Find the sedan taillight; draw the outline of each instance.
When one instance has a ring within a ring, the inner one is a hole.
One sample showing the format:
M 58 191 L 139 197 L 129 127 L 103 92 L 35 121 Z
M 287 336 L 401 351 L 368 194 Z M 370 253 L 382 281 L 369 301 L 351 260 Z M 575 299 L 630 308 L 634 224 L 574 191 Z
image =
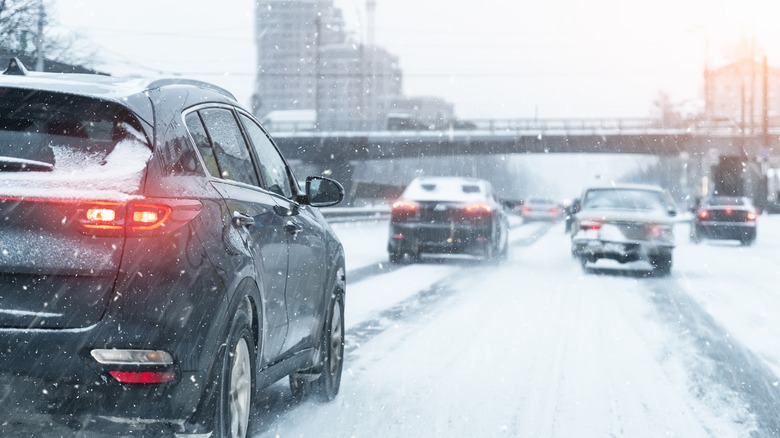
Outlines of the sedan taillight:
M 393 222 L 401 222 L 409 220 L 411 218 L 415 217 L 419 209 L 419 204 L 412 201 L 399 200 L 392 204 L 391 216 Z
M 491 216 L 493 209 L 491 206 L 484 204 L 477 203 L 468 205 L 462 208 L 463 218 L 474 222 L 479 222 L 489 220 Z
M 584 220 L 579 223 L 579 226 L 580 230 L 598 230 L 600 229 L 602 225 L 600 222 L 587 220 Z
M 709 218 L 710 216 L 710 212 L 707 210 L 700 210 L 698 213 L 698 218 L 702 220 L 705 220 Z

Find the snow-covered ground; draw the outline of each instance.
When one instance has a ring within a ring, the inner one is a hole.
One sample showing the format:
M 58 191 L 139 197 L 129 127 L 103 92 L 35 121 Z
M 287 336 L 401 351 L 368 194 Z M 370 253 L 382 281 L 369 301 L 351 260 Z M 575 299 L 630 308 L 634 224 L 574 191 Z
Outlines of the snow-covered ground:
M 561 224 L 529 224 L 512 229 L 510 259 L 498 266 L 465 259 L 425 259 L 423 263 L 405 266 L 386 266 L 387 222 L 333 225 L 347 249 L 347 356 L 340 395 L 332 403 L 293 402 L 283 381 L 262 393 L 253 437 L 359 436 L 512 436 L 533 437 L 780 436 L 780 325 L 780 235 L 780 217 L 761 216 L 757 244 L 746 248 L 727 242 L 688 243 L 686 224 L 677 226 L 678 244 L 672 276 L 665 278 L 647 276 L 642 263 L 624 266 L 602 261 L 585 273 L 569 255 L 568 239 Z

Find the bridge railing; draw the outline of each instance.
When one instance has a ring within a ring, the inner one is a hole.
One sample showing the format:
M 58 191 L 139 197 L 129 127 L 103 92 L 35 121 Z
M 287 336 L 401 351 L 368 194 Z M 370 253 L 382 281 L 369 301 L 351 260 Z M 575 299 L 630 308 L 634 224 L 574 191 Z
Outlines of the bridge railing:
M 672 131 L 683 131 L 700 133 L 739 134 L 745 131 L 745 135 L 756 135 L 763 131 L 760 123 L 751 130 L 736 121 L 730 119 L 706 120 L 677 119 L 665 121 L 659 118 L 637 117 L 634 118 L 550 118 L 480 119 L 431 125 L 427 129 L 419 126 L 403 129 L 354 129 L 357 124 L 345 122 L 343 129 L 317 129 L 316 125 L 310 121 L 284 121 L 266 122 L 264 127 L 273 133 L 323 133 L 346 132 L 397 132 L 401 133 L 455 131 L 484 131 L 492 133 L 549 132 L 553 131 L 574 132 L 599 132 L 603 131 L 622 132 L 646 132 L 663 130 Z M 769 134 L 780 134 L 780 116 L 770 118 Z

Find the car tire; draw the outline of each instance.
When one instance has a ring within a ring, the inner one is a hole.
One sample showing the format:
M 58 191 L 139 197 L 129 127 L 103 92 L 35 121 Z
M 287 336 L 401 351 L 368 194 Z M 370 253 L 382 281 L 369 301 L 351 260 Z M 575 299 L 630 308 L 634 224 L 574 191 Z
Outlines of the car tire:
M 499 252 L 499 256 L 498 256 L 500 261 L 504 261 L 508 259 L 509 249 L 509 245 L 508 238 L 506 238 L 503 245 Z
M 651 264 L 653 267 L 653 271 L 656 275 L 661 276 L 668 276 L 671 272 L 673 262 L 671 253 L 666 254 L 661 254 L 654 256 L 651 260 Z
M 755 240 L 756 239 L 747 238 L 749 239 L 742 239 L 740 242 L 742 246 L 751 246 L 754 244 Z
M 251 329 L 251 313 L 246 306 L 240 306 L 234 315 L 221 362 L 221 368 L 215 422 L 215 436 L 229 438 L 247 438 L 252 408 L 252 400 L 255 389 L 255 351 L 253 337 Z
M 399 252 L 390 252 L 389 255 L 389 262 L 392 264 L 400 264 L 403 260 L 404 254 Z
M 345 335 L 344 312 L 344 293 L 335 293 L 329 305 L 328 311 L 320 338 L 318 364 L 313 368 L 319 372 L 318 377 L 310 378 L 305 374 L 301 375 L 297 374 L 290 375 L 290 386 L 292 394 L 298 401 L 313 396 L 321 401 L 329 401 L 335 398 L 339 391 L 344 359 L 344 343 Z

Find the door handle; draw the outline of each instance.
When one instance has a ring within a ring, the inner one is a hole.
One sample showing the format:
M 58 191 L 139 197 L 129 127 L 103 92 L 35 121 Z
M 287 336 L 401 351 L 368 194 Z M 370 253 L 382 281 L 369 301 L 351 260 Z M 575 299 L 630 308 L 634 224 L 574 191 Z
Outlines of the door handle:
M 255 219 L 247 214 L 237 211 L 233 211 L 233 225 L 237 227 L 246 226 L 253 226 L 255 223 Z
M 284 226 L 285 231 L 286 231 L 294 236 L 298 234 L 299 232 L 303 230 L 303 226 L 296 222 L 292 221 L 287 221 L 287 222 Z

